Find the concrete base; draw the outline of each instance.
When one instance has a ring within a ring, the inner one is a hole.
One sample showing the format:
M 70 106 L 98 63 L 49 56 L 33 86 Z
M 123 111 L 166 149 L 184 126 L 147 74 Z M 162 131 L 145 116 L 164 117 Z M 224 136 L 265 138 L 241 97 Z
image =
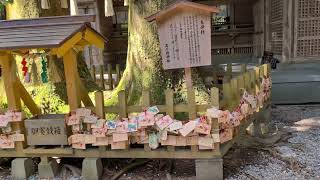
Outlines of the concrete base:
M 82 167 L 82 176 L 84 180 L 100 180 L 102 176 L 103 170 L 103 168 L 102 163 L 100 158 L 86 158 L 83 160 Z
M 32 159 L 28 158 L 17 158 L 13 160 L 11 166 L 12 164 L 12 171 L 11 169 L 12 178 L 18 180 L 26 179 L 30 176 L 34 174 L 35 170 L 34 165 Z
M 55 159 L 48 160 L 47 158 L 41 158 L 41 162 L 38 164 L 39 178 L 53 178 L 57 176 L 58 175 L 59 167 L 59 166 Z
M 197 160 L 195 161 L 196 165 L 196 179 L 199 180 L 223 180 L 223 160 L 222 158 L 219 158 L 215 159 L 205 159 Z

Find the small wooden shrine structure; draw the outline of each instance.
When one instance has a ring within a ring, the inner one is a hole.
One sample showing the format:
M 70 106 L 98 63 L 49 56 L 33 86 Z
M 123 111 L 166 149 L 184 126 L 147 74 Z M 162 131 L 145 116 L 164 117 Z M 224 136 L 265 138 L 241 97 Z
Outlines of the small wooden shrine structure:
M 35 49 L 44 51 L 51 55 L 55 55 L 59 58 L 63 59 L 67 88 L 68 101 L 71 109 L 75 109 L 80 107 L 82 101 L 85 106 L 93 106 L 84 85 L 82 83 L 77 70 L 77 54 L 82 51 L 86 45 L 93 45 L 99 48 L 103 49 L 105 44 L 105 39 L 90 26 L 90 22 L 94 21 L 94 16 L 75 16 L 71 17 L 54 17 L 24 20 L 2 21 L 0 23 L 0 65 L 2 70 L 2 74 L 5 86 L 5 90 L 9 109 L 14 110 L 21 110 L 21 99 L 33 115 L 38 115 L 42 113 L 22 84 L 17 76 L 15 60 L 13 55 L 25 55 L 31 50 Z M 23 124 L 22 122 L 12 123 L 12 131 L 18 131 L 22 130 Z M 16 147 L 17 150 L 22 150 L 24 146 L 22 142 L 17 142 Z

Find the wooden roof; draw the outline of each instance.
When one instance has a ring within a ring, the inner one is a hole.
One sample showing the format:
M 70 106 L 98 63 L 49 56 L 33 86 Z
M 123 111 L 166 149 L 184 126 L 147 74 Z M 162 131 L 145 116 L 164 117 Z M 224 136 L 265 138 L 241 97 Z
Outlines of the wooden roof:
M 214 6 L 210 6 L 202 4 L 192 2 L 184 0 L 180 0 L 170 5 L 165 9 L 154 14 L 146 18 L 145 19 L 149 22 L 151 22 L 157 19 L 159 19 L 171 12 L 176 10 L 178 9 L 189 8 L 193 8 L 198 10 L 205 11 L 213 13 L 218 13 L 219 11 L 219 9 L 218 8 Z
M 90 35 L 94 35 L 104 43 L 105 38 L 97 32 L 92 28 L 90 22 L 94 21 L 95 17 L 91 15 L 88 16 L 67 16 L 55 17 L 32 19 L 19 20 L 5 21 L 0 21 L 0 50 L 9 50 L 30 49 L 34 49 L 39 48 L 48 49 L 57 48 L 61 46 L 69 40 L 79 33 L 83 34 L 80 39 L 84 38 L 85 32 L 90 32 Z

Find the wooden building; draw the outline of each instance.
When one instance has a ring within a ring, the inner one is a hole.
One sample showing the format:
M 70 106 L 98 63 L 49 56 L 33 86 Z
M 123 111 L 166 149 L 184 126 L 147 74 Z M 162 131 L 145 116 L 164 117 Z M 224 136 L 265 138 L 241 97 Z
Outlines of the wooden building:
M 238 62 L 257 63 L 262 56 L 264 51 L 271 51 L 281 62 L 285 62 L 318 59 L 320 54 L 320 24 L 320 1 L 316 0 L 214 0 L 210 1 L 196 0 L 194 1 L 219 7 L 222 11 L 212 19 L 212 56 L 214 64 L 226 63 L 231 62 L 236 63 Z M 123 0 L 114 0 L 115 17 L 105 17 L 100 14 L 100 21 L 102 32 L 110 41 L 105 51 L 105 62 L 116 63 L 125 63 L 127 48 L 127 7 L 123 6 Z M 94 13 L 93 0 L 81 0 L 78 7 L 83 9 L 82 13 Z M 100 4 L 100 8 L 105 7 Z

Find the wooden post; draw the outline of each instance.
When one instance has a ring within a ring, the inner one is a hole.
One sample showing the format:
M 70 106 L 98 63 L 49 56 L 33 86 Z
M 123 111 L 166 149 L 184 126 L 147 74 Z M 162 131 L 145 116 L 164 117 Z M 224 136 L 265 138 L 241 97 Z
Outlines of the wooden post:
M 126 118 L 128 117 L 127 102 L 126 92 L 123 90 L 124 91 L 120 91 L 118 94 L 118 102 L 119 114 L 120 118 Z M 127 141 L 127 145 L 126 149 L 128 149 L 130 145 L 129 146 L 130 142 L 130 138 L 128 142 Z
M 116 64 L 116 76 L 117 74 L 116 81 L 116 85 L 118 85 L 120 81 L 121 77 L 120 66 L 120 64 Z
M 35 103 L 30 95 L 26 90 L 22 84 L 20 80 L 17 80 L 17 87 L 18 87 L 21 98 L 22 99 L 24 103 L 33 115 L 37 115 L 41 114 L 41 109 L 39 108 L 38 107 Z
M 168 89 L 165 91 L 166 99 L 166 114 L 169 115 L 173 118 L 174 118 L 174 98 L 173 100 L 174 96 L 173 91 L 172 89 Z M 167 146 L 167 150 L 171 152 L 174 151 L 175 151 L 175 146 Z
M 219 108 L 219 89 L 217 88 L 211 88 L 211 104 L 214 108 L 215 107 Z M 218 120 L 216 117 L 215 119 L 211 119 L 211 124 L 212 122 L 211 127 L 212 127 L 211 130 L 211 134 L 217 136 L 219 136 L 219 125 Z M 215 142 L 214 145 L 214 150 L 212 151 L 220 151 L 220 142 Z
M 2 74 L 5 86 L 5 90 L 7 99 L 8 107 L 11 110 L 18 110 L 18 111 L 22 110 L 21 107 L 21 102 L 19 92 L 18 83 L 19 79 L 16 75 L 16 68 L 15 59 L 11 56 L 13 55 L 5 54 L 4 55 L 0 55 L 0 59 L 2 67 Z M 23 133 L 23 122 L 12 122 L 11 124 L 12 132 L 17 131 L 21 133 Z M 15 147 L 16 151 L 22 151 L 25 146 L 25 142 L 15 142 Z
M 185 72 L 187 88 L 187 93 L 188 105 L 189 119 L 192 120 L 197 118 L 196 106 L 195 97 L 195 91 L 193 87 L 192 80 L 192 73 L 191 68 L 185 68 Z M 192 147 L 191 145 L 191 149 L 193 152 L 198 151 L 198 146 L 193 145 Z
M 96 70 L 94 65 L 92 65 L 91 68 L 91 75 L 93 79 L 94 82 L 96 82 Z
M 108 79 L 109 89 L 112 90 L 113 90 L 113 85 L 112 70 L 112 66 L 113 65 L 109 64 L 107 66 L 108 70 L 107 68 L 108 72 Z
M 142 93 L 142 105 L 144 109 L 149 107 L 151 103 L 150 102 L 150 91 L 146 90 L 143 90 Z M 151 149 L 149 145 L 150 144 L 144 144 L 144 150 L 147 151 L 151 151 Z
M 100 85 L 102 89 L 105 89 L 105 85 L 104 74 L 104 66 L 102 65 L 100 65 L 100 78 L 101 82 L 100 80 Z
M 216 85 L 220 84 L 218 82 L 218 69 L 219 71 L 218 65 L 214 65 L 213 68 L 213 87 L 219 87 Z
M 95 112 L 99 117 L 103 119 L 105 118 L 104 107 L 104 98 L 103 91 L 98 91 L 96 92 L 95 93 Z M 104 146 L 100 146 L 99 149 L 99 151 L 104 152 L 102 151 L 106 151 L 106 147 Z
M 79 91 L 77 88 L 77 77 L 78 73 L 77 68 L 77 58 L 76 54 L 73 50 L 69 50 L 63 57 L 64 68 L 65 72 L 65 77 L 66 79 L 68 100 L 70 108 L 70 111 L 74 110 L 80 107 L 81 105 L 81 103 Z
M 227 70 L 226 74 L 227 72 L 226 76 L 228 79 L 228 81 L 230 81 L 232 77 L 232 65 L 233 64 L 229 63 L 227 65 Z

